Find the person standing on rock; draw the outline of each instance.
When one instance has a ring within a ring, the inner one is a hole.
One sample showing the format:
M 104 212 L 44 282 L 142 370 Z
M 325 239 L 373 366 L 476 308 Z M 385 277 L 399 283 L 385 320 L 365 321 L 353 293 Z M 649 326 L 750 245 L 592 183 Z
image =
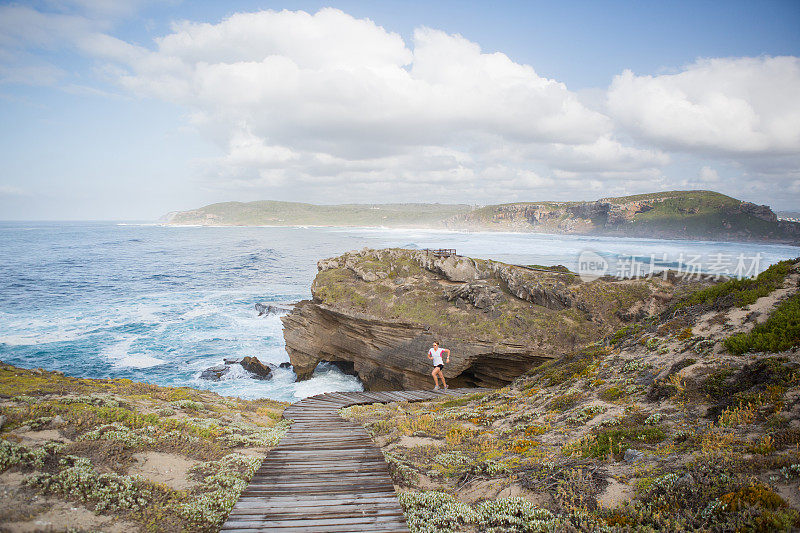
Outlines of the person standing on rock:
M 431 373 L 435 383 L 434 391 L 440 389 L 439 382 L 439 378 L 441 378 L 444 390 L 448 388 L 442 371 L 444 366 L 442 358 L 442 353 L 446 352 L 447 356 L 447 362 L 449 365 L 450 353 L 450 349 L 440 348 L 438 342 L 433 342 L 432 348 L 428 352 L 428 358 L 432 360 L 434 367 Z

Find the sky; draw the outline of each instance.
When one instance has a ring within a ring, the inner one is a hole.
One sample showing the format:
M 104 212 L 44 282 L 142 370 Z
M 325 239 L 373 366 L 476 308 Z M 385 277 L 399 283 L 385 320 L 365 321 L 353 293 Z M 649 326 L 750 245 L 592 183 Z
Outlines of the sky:
M 480 205 L 520 201 L 582 200 L 666 190 L 710 189 L 781 210 L 800 210 L 800 3 L 796 1 L 547 2 L 399 1 L 295 2 L 253 1 L 43 0 L 0 4 L 0 220 L 154 220 L 166 213 L 223 201 L 281 200 L 326 203 L 441 202 Z

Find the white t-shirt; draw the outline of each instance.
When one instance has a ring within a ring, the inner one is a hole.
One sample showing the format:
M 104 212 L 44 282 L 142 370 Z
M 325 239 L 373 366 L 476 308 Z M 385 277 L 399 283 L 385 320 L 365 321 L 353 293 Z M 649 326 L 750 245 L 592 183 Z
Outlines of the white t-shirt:
M 445 350 L 442 348 L 435 349 L 431 348 L 428 353 L 432 356 L 433 360 L 433 366 L 444 365 L 441 354 Z

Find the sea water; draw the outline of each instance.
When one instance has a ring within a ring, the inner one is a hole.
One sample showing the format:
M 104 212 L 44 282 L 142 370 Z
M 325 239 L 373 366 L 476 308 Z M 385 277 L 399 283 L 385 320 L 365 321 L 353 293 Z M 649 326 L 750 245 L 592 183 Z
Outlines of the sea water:
M 260 381 L 236 366 L 217 383 L 199 378 L 201 371 L 226 359 L 252 356 L 276 365 L 288 360 L 279 316 L 258 316 L 254 303 L 288 305 L 309 297 L 317 260 L 364 247 L 454 248 L 462 255 L 495 259 L 518 264 L 565 265 L 574 270 L 580 253 L 588 249 L 619 263 L 626 257 L 657 258 L 663 266 L 681 266 L 681 258 L 718 256 L 758 258 L 757 271 L 779 260 L 800 256 L 800 248 L 792 246 L 504 233 L 480 233 L 366 228 L 260 227 L 181 227 L 115 222 L 0 222 L 0 360 L 26 368 L 41 367 L 75 376 L 127 378 L 161 385 L 206 388 L 222 394 L 250 398 L 266 397 L 289 401 L 327 391 L 361 390 L 359 380 L 323 363 L 311 379 L 299 383 L 291 369 L 276 369 L 272 380 Z

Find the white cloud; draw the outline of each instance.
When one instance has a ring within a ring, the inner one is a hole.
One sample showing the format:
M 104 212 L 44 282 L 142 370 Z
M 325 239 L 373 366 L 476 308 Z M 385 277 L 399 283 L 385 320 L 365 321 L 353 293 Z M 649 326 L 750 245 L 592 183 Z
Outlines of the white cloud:
M 72 93 L 108 96 L 108 85 L 91 86 L 97 78 L 116 83 L 129 95 L 155 98 L 185 107 L 188 125 L 217 146 L 222 156 L 195 161 L 202 187 L 267 196 L 316 201 L 415 200 L 433 195 L 440 201 L 501 201 L 543 198 L 568 199 L 687 186 L 744 190 L 744 180 L 794 182 L 800 174 L 800 59 L 791 57 L 701 59 L 672 75 L 638 76 L 628 70 L 615 77 L 607 91 L 585 90 L 579 95 L 560 82 L 539 75 L 532 66 L 516 62 L 502 53 L 484 53 L 478 44 L 463 37 L 424 27 L 416 29 L 409 41 L 367 19 L 359 19 L 329 7 L 312 14 L 300 11 L 237 13 L 217 23 L 177 22 L 148 48 L 113 36 L 114 24 L 143 5 L 148 0 L 43 0 L 41 10 L 18 5 L 0 6 L 0 84 L 52 84 Z M 93 80 L 45 61 L 65 49 L 94 59 Z M 715 168 L 725 169 L 725 180 L 720 179 Z
M 654 76 L 638 76 L 628 70 L 615 77 L 608 92 L 608 108 L 612 116 L 633 134 L 662 148 L 730 156 L 791 154 L 800 152 L 800 66 L 800 57 L 759 57 L 702 59 L 686 67 L 678 74 Z
M 700 182 L 712 184 L 718 183 L 720 181 L 720 177 L 715 169 L 708 166 L 703 166 L 700 171 L 698 178 Z
M 416 29 L 411 44 L 367 19 L 357 19 L 337 9 L 327 8 L 315 13 L 276 11 L 236 14 L 216 24 L 185 22 L 174 24 L 171 33 L 158 39 L 152 52 L 110 41 L 103 47 L 126 72 L 119 75 L 120 83 L 133 93 L 167 100 L 189 107 L 192 123 L 225 151 L 226 155 L 205 165 L 216 181 L 234 177 L 239 183 L 311 185 L 338 178 L 342 184 L 392 184 L 402 190 L 401 183 L 457 186 L 459 191 L 496 190 L 504 186 L 535 188 L 553 184 L 552 168 L 628 172 L 650 169 L 668 162 L 668 157 L 657 150 L 625 146 L 615 139 L 611 119 L 587 107 L 562 83 L 539 76 L 531 66 L 516 63 L 503 53 L 483 53 L 478 45 L 463 37 L 428 28 Z

